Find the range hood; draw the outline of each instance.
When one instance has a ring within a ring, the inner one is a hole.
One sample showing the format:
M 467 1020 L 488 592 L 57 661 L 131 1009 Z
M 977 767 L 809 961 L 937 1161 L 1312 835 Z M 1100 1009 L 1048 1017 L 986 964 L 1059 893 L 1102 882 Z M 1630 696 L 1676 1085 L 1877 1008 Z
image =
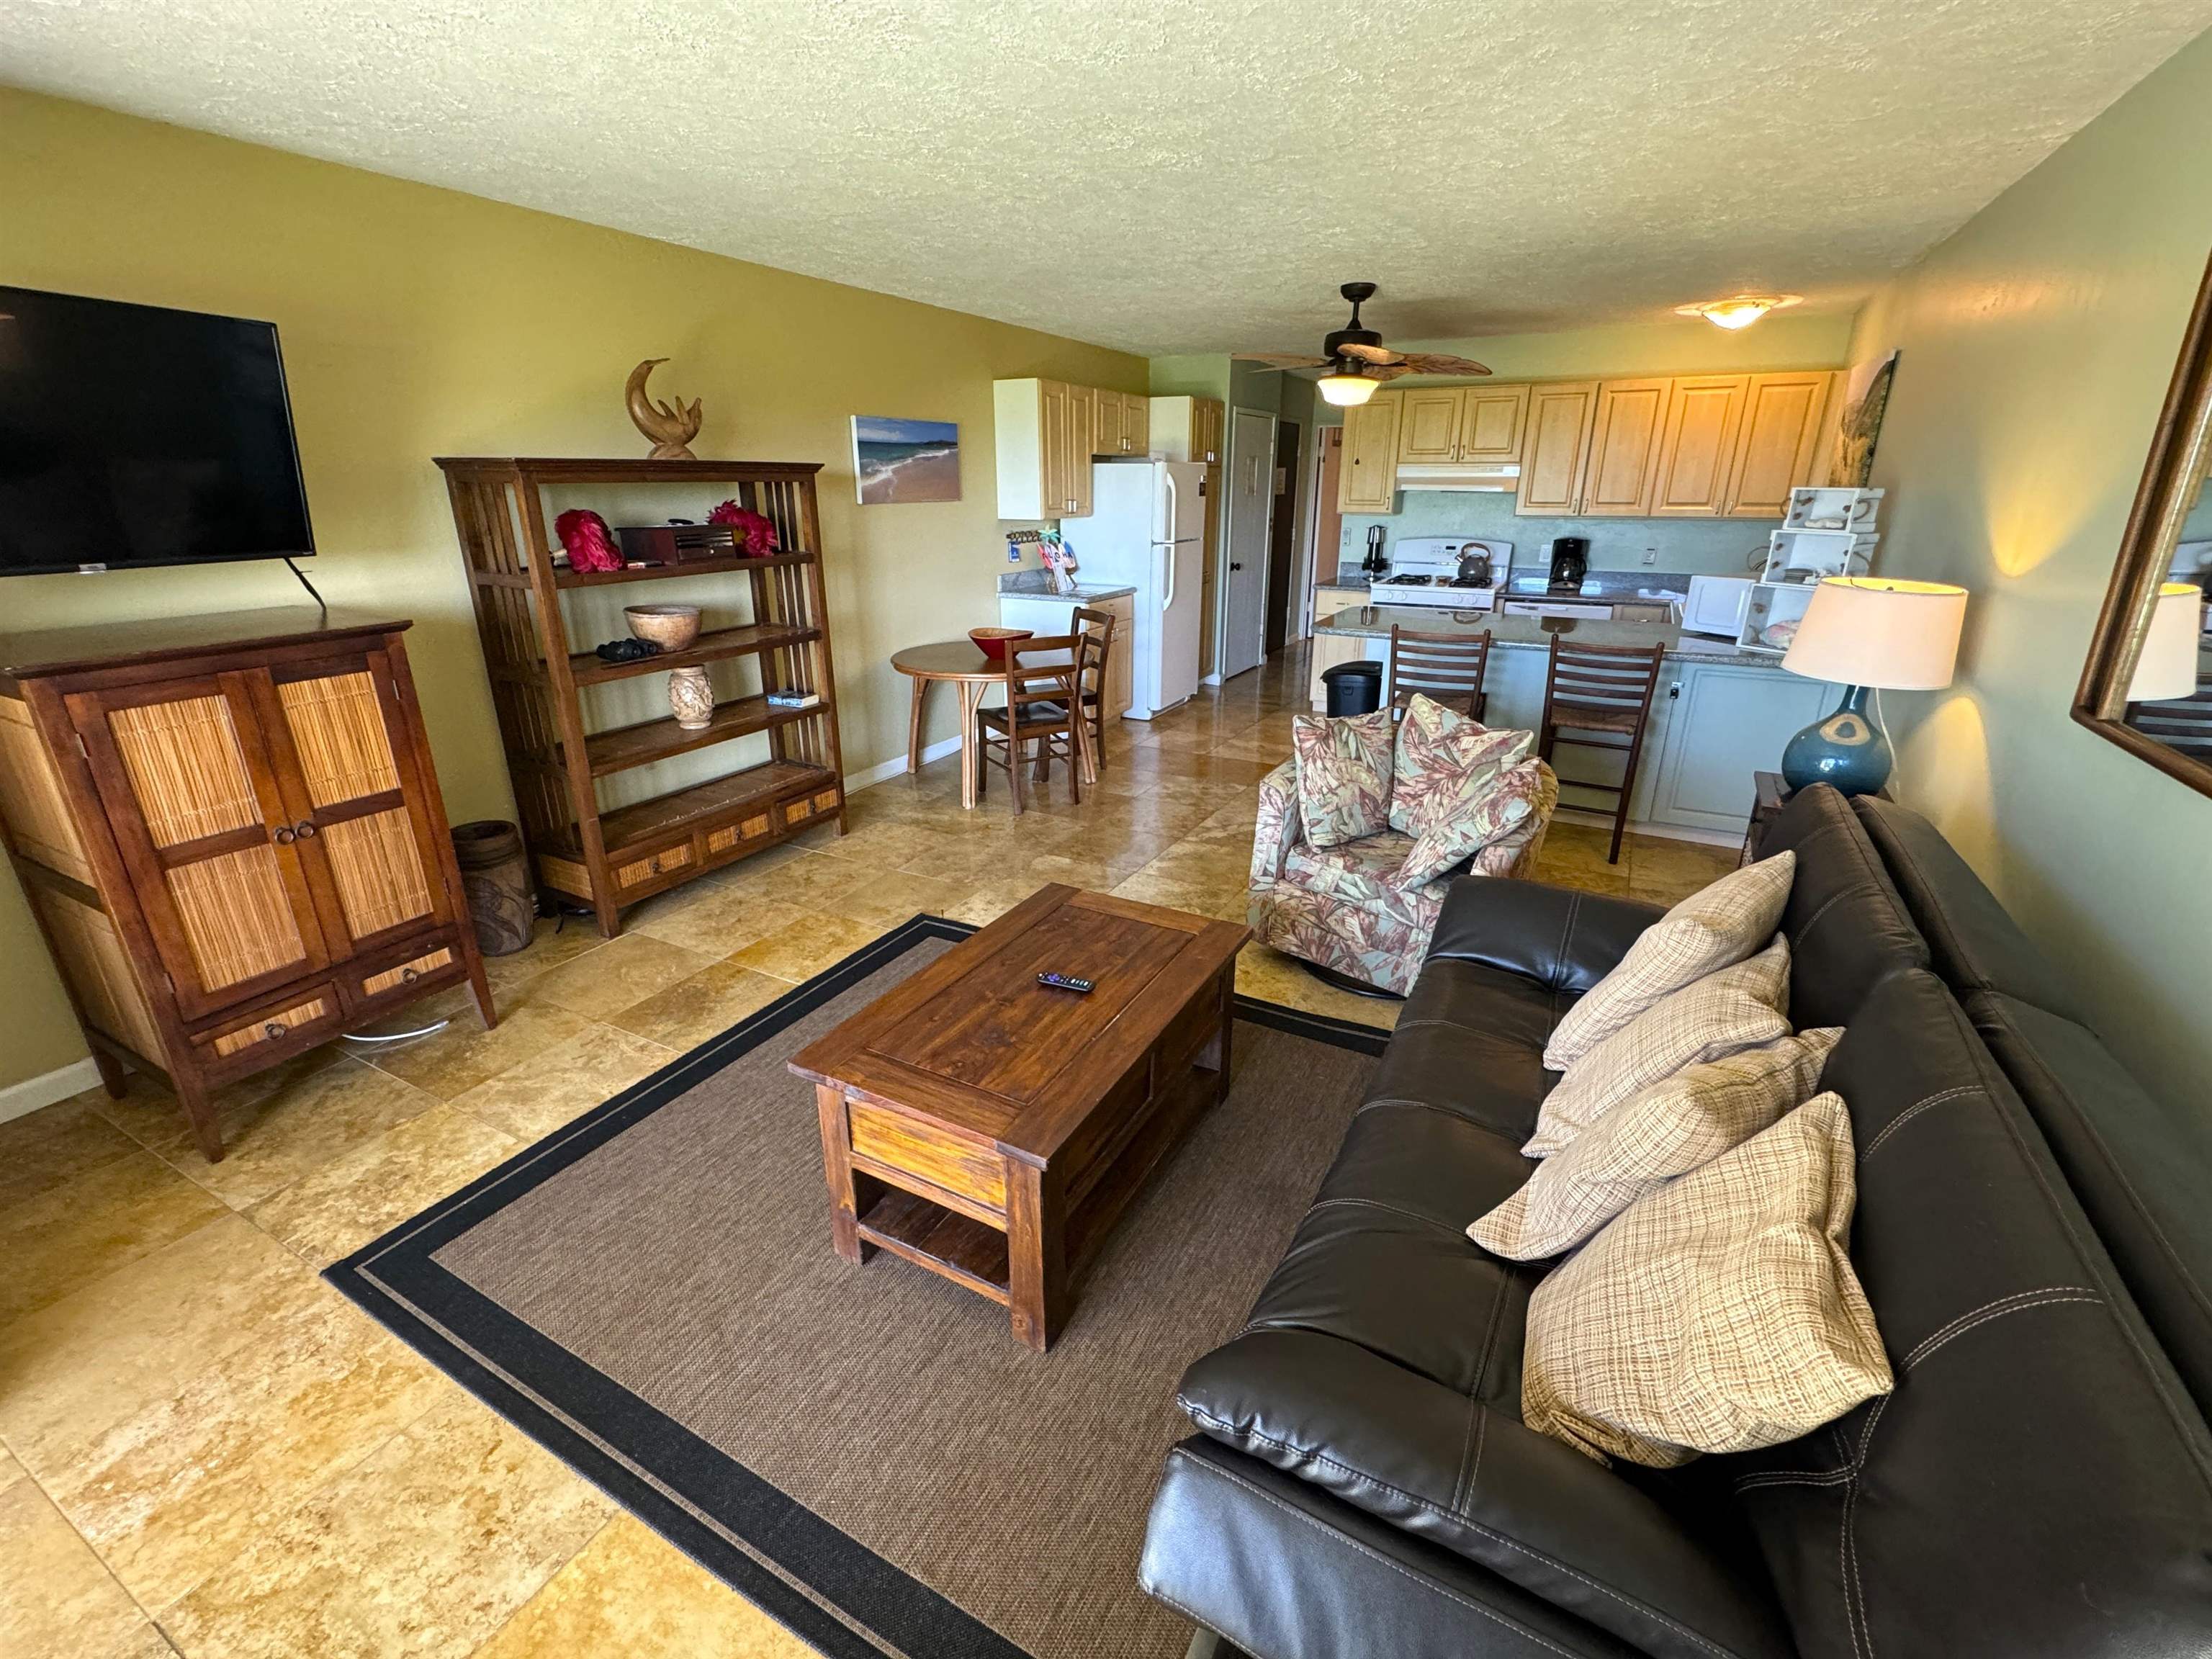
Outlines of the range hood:
M 1517 489 L 1521 469 L 1516 463 L 1444 465 L 1401 465 L 1396 469 L 1395 487 L 1401 490 L 1512 493 Z

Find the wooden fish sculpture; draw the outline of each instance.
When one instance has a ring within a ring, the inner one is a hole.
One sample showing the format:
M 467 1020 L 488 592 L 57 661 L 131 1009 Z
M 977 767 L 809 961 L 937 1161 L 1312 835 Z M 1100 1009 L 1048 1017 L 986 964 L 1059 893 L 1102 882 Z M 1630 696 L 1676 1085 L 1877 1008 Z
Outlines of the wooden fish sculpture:
M 625 389 L 626 406 L 630 417 L 642 434 L 653 441 L 649 459 L 696 459 L 689 445 L 702 426 L 702 402 L 695 398 L 687 407 L 678 400 L 673 406 L 653 400 L 646 391 L 650 371 L 667 359 L 649 359 L 640 363 L 629 374 Z

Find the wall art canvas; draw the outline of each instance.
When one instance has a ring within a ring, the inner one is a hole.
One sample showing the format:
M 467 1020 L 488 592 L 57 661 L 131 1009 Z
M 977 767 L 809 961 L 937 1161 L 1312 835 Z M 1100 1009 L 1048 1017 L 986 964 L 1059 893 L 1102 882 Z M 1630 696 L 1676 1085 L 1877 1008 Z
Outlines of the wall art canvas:
M 857 416 L 852 417 L 854 470 L 860 505 L 957 501 L 961 497 L 958 427 L 956 422 Z
M 1832 487 L 1868 488 L 1875 453 L 1893 380 L 1899 354 L 1893 350 L 1883 356 L 1854 366 L 1847 374 L 1844 392 L 1844 406 L 1828 480 Z

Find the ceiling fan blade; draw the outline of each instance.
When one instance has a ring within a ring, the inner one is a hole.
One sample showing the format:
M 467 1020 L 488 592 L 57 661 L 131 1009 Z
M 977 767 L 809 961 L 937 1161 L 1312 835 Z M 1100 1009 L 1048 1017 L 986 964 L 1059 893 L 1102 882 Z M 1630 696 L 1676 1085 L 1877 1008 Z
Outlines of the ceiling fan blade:
M 1370 365 L 1362 372 L 1364 378 L 1381 382 L 1387 382 L 1406 374 L 1417 372 L 1407 363 L 1400 363 Z
M 1340 347 L 1341 355 L 1376 365 L 1393 365 L 1401 361 L 1401 354 L 1378 345 L 1370 345 L 1347 341 Z
M 1492 372 L 1487 367 L 1472 360 L 1453 355 L 1415 352 L 1404 354 L 1401 359 L 1411 372 L 1424 374 L 1450 375 L 1489 375 Z
M 1332 359 L 1306 355 L 1233 353 L 1234 360 L 1258 363 L 1273 369 L 1289 370 L 1327 366 Z

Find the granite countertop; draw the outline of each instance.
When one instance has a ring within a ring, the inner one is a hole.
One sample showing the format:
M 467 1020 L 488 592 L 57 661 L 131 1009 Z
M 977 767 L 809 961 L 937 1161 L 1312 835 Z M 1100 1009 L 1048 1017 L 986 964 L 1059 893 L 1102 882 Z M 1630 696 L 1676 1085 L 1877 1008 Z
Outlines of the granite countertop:
M 1560 632 L 1571 641 L 1593 645 L 1646 647 L 1661 642 L 1669 660 L 1723 663 L 1781 670 L 1780 655 L 1742 650 L 1730 642 L 1684 635 L 1680 628 L 1672 623 L 1577 620 L 1566 622 L 1534 617 L 1494 615 L 1475 623 L 1463 623 L 1431 608 L 1382 606 L 1375 608 L 1375 622 L 1362 622 L 1359 608 L 1348 608 L 1316 622 L 1315 633 L 1387 640 L 1394 623 L 1412 631 L 1475 635 L 1487 631 L 1498 648 L 1547 649 L 1552 632 Z
M 1015 597 L 1025 599 L 1054 601 L 1073 605 L 1085 605 L 1135 593 L 1134 586 L 1095 586 L 1079 583 L 1072 592 L 1054 592 L 1047 586 L 1045 571 L 1020 571 L 1000 575 L 998 592 L 1001 597 Z

